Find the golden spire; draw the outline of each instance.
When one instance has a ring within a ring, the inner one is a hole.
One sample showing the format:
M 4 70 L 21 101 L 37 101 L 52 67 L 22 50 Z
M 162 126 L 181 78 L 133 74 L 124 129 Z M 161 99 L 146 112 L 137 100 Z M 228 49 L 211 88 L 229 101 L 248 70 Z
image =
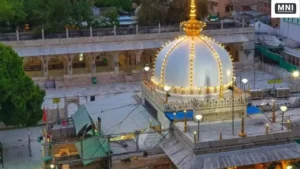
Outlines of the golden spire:
M 184 23 L 184 27 L 183 29 L 189 37 L 190 36 L 199 36 L 201 31 L 202 31 L 203 27 L 207 26 L 206 25 L 205 23 L 197 20 L 196 17 L 196 7 L 195 0 L 191 0 L 190 9 L 190 15 L 189 13 L 190 18 L 191 19 Z
M 191 20 L 195 20 L 196 18 L 196 7 L 195 0 L 191 0 L 190 9 L 190 18 Z

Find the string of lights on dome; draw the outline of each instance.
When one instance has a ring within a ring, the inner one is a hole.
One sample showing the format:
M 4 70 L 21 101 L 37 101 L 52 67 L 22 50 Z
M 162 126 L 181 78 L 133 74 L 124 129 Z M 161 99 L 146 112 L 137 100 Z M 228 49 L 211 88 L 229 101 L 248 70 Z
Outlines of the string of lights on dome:
M 190 87 L 194 87 L 194 82 L 193 84 L 194 80 L 193 80 L 194 78 L 194 52 L 195 48 L 194 50 L 195 43 L 194 45 L 194 40 L 192 40 L 192 42 L 190 52 Z
M 219 75 L 220 81 L 220 96 L 222 99 L 223 95 L 223 70 L 221 60 L 219 55 L 216 51 L 205 39 L 205 37 L 201 36 L 200 38 L 210 49 L 213 54 L 214 58 L 217 60 L 218 66 Z
M 182 42 L 188 38 L 186 37 L 184 37 L 182 38 L 171 47 L 167 52 L 162 63 L 162 67 L 161 72 L 160 80 L 163 85 L 164 82 L 164 76 L 166 61 L 170 55 L 173 50 Z
M 163 59 L 161 68 L 160 73 L 157 77 L 158 79 L 155 78 L 155 73 L 153 70 L 153 76 L 150 78 L 156 88 L 162 91 L 166 85 L 170 88 L 170 92 L 174 93 L 183 94 L 203 94 L 205 89 L 207 94 L 216 93 L 219 91 L 219 96 L 223 98 L 223 93 L 227 88 L 233 84 L 234 80 L 234 66 L 235 65 L 231 64 L 233 70 L 227 70 L 226 75 L 227 73 L 228 78 L 231 74 L 232 78 L 228 84 L 224 84 L 222 63 L 219 55 L 215 48 L 208 42 L 211 41 L 215 43 L 224 50 L 226 50 L 224 46 L 213 39 L 209 37 L 201 35 L 200 34 L 203 29 L 206 25 L 205 22 L 199 21 L 196 18 L 196 7 L 195 0 L 191 0 L 190 11 L 190 19 L 187 21 L 182 23 L 184 32 L 185 31 L 186 35 L 176 37 L 174 41 L 179 40 L 175 43 L 169 42 L 165 43 L 157 54 L 155 60 L 156 63 L 157 58 L 162 50 L 167 47 L 169 48 Z M 203 41 L 207 45 L 213 56 L 217 62 L 219 74 L 219 85 L 215 86 L 196 87 L 194 83 L 194 73 L 195 50 L 194 37 Z M 191 44 L 189 56 L 189 83 L 188 87 L 177 86 L 170 84 L 165 84 L 165 77 L 166 64 L 168 59 L 172 53 L 174 49 L 179 46 L 186 38 L 191 37 Z M 229 54 L 230 59 L 232 64 L 234 58 Z M 154 68 L 156 70 L 157 65 L 155 65 Z

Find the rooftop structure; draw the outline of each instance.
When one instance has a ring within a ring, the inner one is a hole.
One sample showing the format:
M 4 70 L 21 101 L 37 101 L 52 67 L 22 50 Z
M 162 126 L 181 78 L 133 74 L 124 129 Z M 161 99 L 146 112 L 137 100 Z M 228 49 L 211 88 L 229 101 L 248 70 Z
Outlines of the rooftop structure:
M 238 79 L 244 83 L 239 85 L 241 89 L 236 86 L 233 68 L 230 56 L 222 46 L 212 40 L 201 35 L 201 31 L 204 25 L 201 21 L 195 20 L 195 7 L 194 0 L 191 0 L 190 21 L 184 22 L 184 26 L 186 34 L 165 45 L 157 55 L 153 76 L 142 84 L 143 100 L 144 105 L 150 109 L 154 109 L 154 113 L 163 128 L 173 127 L 174 135 L 160 145 L 165 152 L 179 169 L 199 169 L 235 167 L 288 159 L 292 156 L 278 158 L 270 157 L 260 161 L 247 159 L 243 154 L 248 151 L 238 149 L 247 149 L 251 152 L 260 153 L 258 147 L 272 151 L 281 151 L 282 146 L 268 147 L 263 146 L 281 144 L 287 147 L 298 148 L 298 144 L 290 144 L 289 140 L 292 136 L 288 121 L 286 128 L 284 125 L 285 121 L 283 117 L 280 125 L 274 120 L 272 124 L 267 117 L 261 114 L 252 116 L 246 115 L 247 104 L 251 102 L 247 86 L 248 79 Z M 228 158 L 232 158 L 232 163 L 222 161 L 220 158 Z

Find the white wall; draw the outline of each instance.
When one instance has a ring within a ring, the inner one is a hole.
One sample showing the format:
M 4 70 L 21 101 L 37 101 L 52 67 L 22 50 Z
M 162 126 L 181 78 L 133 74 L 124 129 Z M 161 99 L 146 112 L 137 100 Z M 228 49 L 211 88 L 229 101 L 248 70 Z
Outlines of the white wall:
M 300 24 L 297 24 L 289 22 L 283 21 L 283 17 L 281 20 L 280 18 L 280 35 L 284 37 L 286 37 L 293 40 L 300 42 Z

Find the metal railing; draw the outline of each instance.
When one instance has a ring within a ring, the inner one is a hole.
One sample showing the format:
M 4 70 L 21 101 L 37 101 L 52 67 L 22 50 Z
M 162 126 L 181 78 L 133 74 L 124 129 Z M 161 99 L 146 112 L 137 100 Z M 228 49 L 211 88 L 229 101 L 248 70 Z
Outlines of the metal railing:
M 0 34 L 0 41 L 22 41 L 26 40 L 49 39 L 73 38 L 86 37 L 109 36 L 123 35 L 146 34 L 161 33 L 165 33 L 178 32 L 182 31 L 182 27 L 178 25 L 168 25 L 146 26 L 140 26 L 136 25 L 131 27 L 119 27 L 107 28 L 93 29 L 91 26 L 90 29 L 72 30 L 67 30 L 69 29 L 53 32 L 49 32 L 42 29 L 40 32 L 19 32 L 17 29 L 15 33 L 10 33 Z M 208 23 L 204 30 L 224 29 L 228 29 L 245 27 L 247 26 L 239 22 L 226 22 L 220 21 L 222 22 L 212 22 Z

